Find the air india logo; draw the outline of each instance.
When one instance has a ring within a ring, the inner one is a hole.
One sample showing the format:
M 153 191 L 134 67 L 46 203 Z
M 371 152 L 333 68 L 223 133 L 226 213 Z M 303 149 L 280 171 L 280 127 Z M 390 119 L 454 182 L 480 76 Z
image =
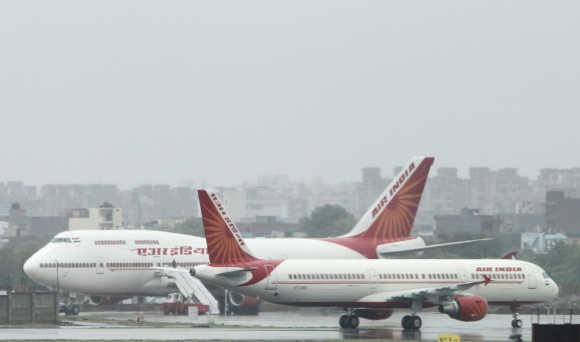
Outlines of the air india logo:
M 245 245 L 243 241 L 240 233 L 226 213 L 215 194 L 210 194 L 209 203 L 204 203 L 203 214 L 203 220 L 207 243 L 207 250 L 209 253 L 211 263 L 232 263 L 253 260 L 253 257 L 249 256 L 241 247 Z
M 421 163 L 415 171 L 415 164 L 411 163 L 407 169 L 396 181 L 389 190 L 390 200 L 385 196 L 372 211 L 375 220 L 367 230 L 359 236 L 372 239 L 376 242 L 404 237 L 408 237 L 411 230 L 426 180 L 430 163 Z

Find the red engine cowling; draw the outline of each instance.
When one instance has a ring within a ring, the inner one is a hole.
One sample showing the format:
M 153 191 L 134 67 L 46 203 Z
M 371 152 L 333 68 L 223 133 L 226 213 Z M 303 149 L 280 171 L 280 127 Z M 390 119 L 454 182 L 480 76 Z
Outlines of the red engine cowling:
M 439 307 L 439 312 L 448 314 L 451 318 L 463 321 L 478 321 L 482 319 L 486 316 L 488 308 L 488 304 L 485 298 L 478 296 L 457 296 L 453 301 L 442 303 Z
M 393 311 L 391 310 L 366 309 L 357 309 L 355 312 L 357 316 L 358 316 L 365 319 L 372 320 L 381 320 L 389 318 L 393 313 Z
M 253 315 L 258 314 L 261 301 L 259 297 L 253 297 L 230 291 L 226 299 L 228 302 L 231 311 L 237 314 L 248 314 Z

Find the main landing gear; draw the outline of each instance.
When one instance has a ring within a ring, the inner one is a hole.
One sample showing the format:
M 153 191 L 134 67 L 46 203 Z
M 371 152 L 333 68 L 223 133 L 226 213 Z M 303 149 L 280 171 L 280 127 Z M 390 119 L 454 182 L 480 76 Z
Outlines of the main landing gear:
M 420 329 L 422 325 L 422 321 L 420 317 L 415 315 L 405 315 L 402 319 L 402 325 L 403 329 L 408 330 L 418 330 Z
M 512 316 L 513 318 L 511 322 L 512 328 L 518 329 L 523 327 L 523 322 L 519 317 L 519 315 L 517 311 L 517 307 L 515 306 L 511 306 Z
M 344 314 L 340 316 L 339 320 L 339 324 L 341 328 L 346 329 L 354 329 L 358 328 L 360 322 L 359 317 L 353 314 Z

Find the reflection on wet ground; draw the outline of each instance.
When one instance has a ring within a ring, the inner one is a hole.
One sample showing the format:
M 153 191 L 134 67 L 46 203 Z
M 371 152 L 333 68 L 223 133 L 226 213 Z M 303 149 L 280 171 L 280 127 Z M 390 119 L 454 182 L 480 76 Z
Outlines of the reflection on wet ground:
M 521 329 L 510 328 L 511 315 L 488 315 L 483 321 L 466 323 L 453 320 L 444 315 L 432 312 L 422 313 L 423 328 L 418 332 L 405 331 L 400 328 L 400 320 L 404 313 L 396 314 L 384 321 L 373 321 L 361 320 L 360 329 L 344 330 L 337 328 L 338 313 L 326 315 L 310 312 L 269 312 L 254 316 L 209 317 L 210 327 L 191 327 L 192 320 L 185 316 L 166 316 L 156 313 L 143 313 L 146 325 L 142 327 L 130 326 L 129 322 L 133 322 L 138 313 L 117 312 L 83 313 L 84 320 L 77 325 L 43 329 L 38 328 L 0 329 L 0 339 L 158 339 L 241 339 L 245 340 L 266 339 L 369 339 L 388 339 L 404 341 L 435 341 L 440 334 L 454 333 L 461 336 L 462 340 L 475 341 L 512 341 L 509 336 L 520 335 L 524 341 L 531 341 L 531 323 L 537 318 L 528 316 L 521 316 L 526 325 Z M 545 323 L 562 322 L 564 317 L 545 317 L 541 320 Z M 206 317 L 200 317 L 200 321 L 208 322 Z

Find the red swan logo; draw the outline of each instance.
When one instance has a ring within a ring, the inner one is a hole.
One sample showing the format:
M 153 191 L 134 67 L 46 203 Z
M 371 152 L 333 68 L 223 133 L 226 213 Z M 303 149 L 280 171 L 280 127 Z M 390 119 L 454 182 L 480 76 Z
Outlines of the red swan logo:
M 239 231 L 233 222 L 229 217 L 215 194 L 208 195 L 206 191 L 199 191 L 198 193 L 202 212 L 203 222 L 207 244 L 207 249 L 211 264 L 227 264 L 247 262 L 256 260 L 248 251 Z
M 355 236 L 363 238 L 370 239 L 375 242 L 379 242 L 385 240 L 390 240 L 404 237 L 408 237 L 412 228 L 416 214 L 432 161 L 432 159 L 426 159 L 417 168 L 410 178 L 403 184 L 395 195 L 375 219 L 367 230 Z M 379 204 L 387 202 L 385 197 Z M 397 187 L 400 185 L 395 183 Z

